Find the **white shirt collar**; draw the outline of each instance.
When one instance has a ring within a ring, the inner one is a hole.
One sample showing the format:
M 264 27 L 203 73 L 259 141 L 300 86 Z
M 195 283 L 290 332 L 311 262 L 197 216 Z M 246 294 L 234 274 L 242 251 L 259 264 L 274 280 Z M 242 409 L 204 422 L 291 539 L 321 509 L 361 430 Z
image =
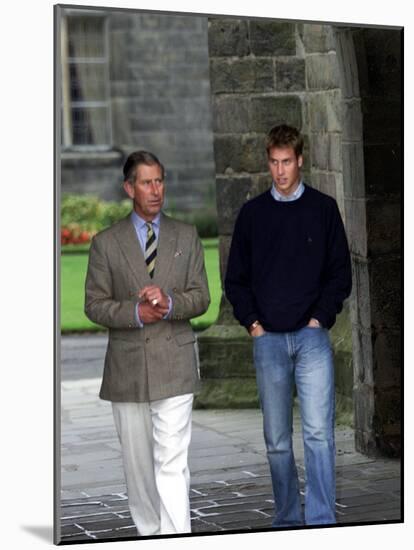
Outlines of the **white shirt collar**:
M 301 180 L 298 186 L 294 192 L 287 196 L 286 196 L 282 194 L 278 191 L 274 182 L 272 182 L 272 184 L 271 193 L 274 199 L 278 201 L 283 201 L 285 202 L 297 200 L 303 193 L 305 189 L 303 182 Z
M 135 226 L 139 229 L 146 225 L 147 221 L 145 220 L 137 214 L 135 210 L 133 210 L 132 213 L 132 220 Z M 156 216 L 151 222 L 152 224 L 157 226 L 158 228 L 160 224 L 160 221 L 161 213 L 159 212 Z

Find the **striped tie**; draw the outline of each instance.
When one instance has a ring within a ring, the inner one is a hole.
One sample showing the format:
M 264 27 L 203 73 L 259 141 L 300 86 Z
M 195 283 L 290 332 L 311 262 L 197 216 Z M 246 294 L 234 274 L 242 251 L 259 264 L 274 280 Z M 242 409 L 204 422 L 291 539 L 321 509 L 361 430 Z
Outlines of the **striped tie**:
M 155 261 L 157 253 L 156 244 L 156 237 L 151 222 L 147 222 L 147 237 L 145 251 L 145 260 L 147 265 L 148 273 L 152 279 L 154 275 L 155 265 Z

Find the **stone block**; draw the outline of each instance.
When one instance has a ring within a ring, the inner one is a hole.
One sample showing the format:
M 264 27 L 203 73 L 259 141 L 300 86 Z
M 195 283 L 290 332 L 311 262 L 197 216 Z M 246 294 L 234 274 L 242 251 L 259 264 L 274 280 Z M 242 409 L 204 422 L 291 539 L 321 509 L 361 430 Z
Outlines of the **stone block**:
M 334 172 L 342 172 L 342 135 L 338 133 L 339 134 L 329 133 L 329 148 L 328 169 Z
M 350 301 L 351 315 L 352 323 L 356 326 L 359 331 L 361 327 L 366 332 L 371 330 L 371 311 L 370 288 L 370 277 L 368 261 L 353 257 L 352 261 L 353 281 L 353 288 L 352 295 L 353 297 Z
M 250 102 L 249 119 L 250 131 L 257 132 L 263 132 L 267 133 L 272 127 L 278 124 L 285 123 L 296 127 L 301 128 L 302 124 L 302 104 L 301 100 L 298 96 L 288 95 L 289 96 L 266 97 L 252 97 Z
M 340 213 L 346 227 L 345 205 L 345 202 L 343 186 L 343 176 L 342 172 L 337 172 L 334 174 L 335 180 L 336 192 L 336 196 L 335 196 Z
M 129 101 L 125 99 L 121 99 L 113 98 L 111 103 L 112 127 L 112 138 L 115 143 L 128 143 L 131 138 L 131 122 Z
M 362 138 L 362 128 L 363 130 L 362 119 L 361 104 L 360 100 L 347 100 L 342 103 L 343 137 L 344 141 L 360 141 Z
M 197 63 L 202 64 L 206 67 L 208 66 L 209 60 L 207 42 L 207 34 L 204 38 L 204 35 L 200 36 L 195 35 L 195 39 L 197 42 L 198 46 L 194 46 L 194 49 L 185 49 L 183 53 L 184 53 L 184 63 Z M 179 72 L 179 67 L 177 67 L 177 72 Z
M 222 283 L 222 287 L 224 290 L 224 284 L 225 276 L 227 268 L 228 259 L 232 238 L 232 236 L 224 236 L 219 236 L 219 251 L 220 273 L 220 278 Z
M 294 23 L 282 22 L 267 20 L 249 20 L 249 34 L 251 50 L 254 55 L 259 56 L 295 55 L 296 51 L 296 36 Z
M 198 338 L 198 342 L 200 357 L 200 371 L 202 379 L 222 378 L 238 378 L 242 377 L 251 378 L 255 378 L 255 371 L 253 366 L 252 347 L 252 343 L 251 339 L 244 328 L 236 324 L 234 325 L 214 325 L 202 333 Z
M 402 361 L 401 332 L 384 331 L 376 335 L 374 346 L 374 369 L 375 383 L 378 388 L 387 388 L 391 387 L 396 388 L 401 388 L 401 374 L 403 366 Z
M 312 169 L 323 170 L 327 170 L 329 163 L 329 134 L 325 133 L 313 133 L 310 140 L 311 156 L 311 163 Z
M 357 388 L 364 385 L 373 386 L 374 382 L 373 349 L 373 341 L 372 330 L 363 328 L 361 325 L 352 325 L 353 364 L 353 381 Z
M 112 30 L 109 34 L 109 77 L 110 81 L 125 80 L 129 77 L 127 54 L 127 42 L 125 39 L 125 33 L 123 30 L 119 31 Z
M 249 194 L 250 198 L 252 198 L 271 189 L 272 181 L 270 174 L 266 173 L 267 174 L 263 174 L 257 175 L 252 177 L 253 183 L 251 190 Z
M 159 82 L 152 80 L 150 85 L 154 87 L 154 92 L 161 96 L 186 98 L 187 97 L 204 97 L 208 99 L 208 104 L 210 101 L 210 86 L 207 72 L 206 74 L 206 78 L 192 80 L 190 84 L 188 82 L 182 81 L 175 70 L 173 74 L 169 74 L 167 78 L 172 80 L 166 80 L 165 86 L 167 86 L 167 89 L 163 89 Z M 208 68 L 208 63 L 205 64 L 206 68 Z M 145 93 L 145 89 L 144 91 L 141 93 Z
M 218 227 L 220 235 L 231 235 L 233 231 L 235 221 L 241 207 L 249 198 L 249 193 L 252 186 L 252 180 L 248 177 L 220 177 L 216 178 L 216 192 L 217 204 L 221 206 L 218 209 Z
M 268 169 L 267 162 L 267 155 L 265 146 L 266 142 L 266 137 L 263 133 L 262 135 L 251 135 L 243 136 L 242 141 L 242 146 L 240 168 L 241 171 L 251 173 L 263 172 Z
M 92 155 L 89 159 L 81 154 L 75 154 L 70 158 L 62 158 L 62 171 L 61 175 L 62 193 L 68 193 L 91 194 L 96 195 L 105 200 L 118 200 L 127 198 L 122 188 L 122 158 L 120 153 L 111 152 L 107 154 L 103 153 L 98 156 Z
M 387 144 L 373 144 L 371 145 L 365 144 L 363 152 L 365 164 L 364 167 L 366 179 L 366 191 L 368 195 L 383 195 L 387 196 L 392 195 L 401 196 L 403 181 L 402 162 L 401 147 L 399 143 L 391 143 Z
M 340 88 L 338 61 L 335 53 L 328 53 L 330 54 L 308 56 L 306 59 L 306 75 L 307 87 L 309 91 L 320 90 L 327 90 Z
M 226 134 L 224 135 L 216 134 L 214 138 L 214 154 L 216 170 L 216 174 L 223 174 L 231 171 L 238 172 L 241 164 L 242 148 L 242 136 L 237 134 Z
M 345 205 L 345 212 L 346 226 L 349 246 L 352 253 L 363 258 L 367 257 L 368 250 L 367 235 L 366 204 L 365 199 L 353 199 L 345 197 L 344 203 Z
M 131 89 L 129 81 L 120 81 L 112 80 L 110 83 L 110 95 L 112 100 L 120 99 L 124 99 L 128 98 L 130 89 Z
M 305 169 L 304 166 L 301 171 L 303 181 L 306 183 L 310 184 L 312 186 L 314 186 L 315 185 L 311 184 L 313 178 L 313 175 L 309 169 Z
M 276 71 L 276 90 L 279 92 L 290 92 L 303 91 L 306 89 L 305 70 L 305 63 L 304 59 L 296 58 L 278 59 L 276 61 L 275 73 Z
M 217 96 L 213 98 L 213 128 L 215 133 L 241 133 L 255 130 L 249 126 L 249 99 L 234 95 L 231 97 L 223 97 Z
M 174 113 L 177 113 L 179 121 L 181 124 L 181 128 L 187 130 L 210 130 L 212 121 L 210 106 L 207 98 L 187 98 L 189 99 L 181 100 L 177 99 L 173 101 Z
M 110 15 L 109 21 L 111 22 L 109 26 L 111 31 L 118 30 L 124 32 L 132 29 L 136 23 L 136 19 L 139 18 L 139 15 L 126 12 L 113 11 Z
M 309 107 L 310 129 L 314 132 L 342 132 L 342 122 L 341 99 L 340 91 L 328 91 L 323 94 L 310 94 L 309 99 Z
M 343 29 L 339 27 L 334 27 L 334 33 L 336 44 L 336 50 L 339 67 L 340 65 L 339 75 L 341 83 L 341 90 L 343 99 L 360 98 L 359 79 L 358 68 L 356 60 L 354 41 L 353 37 L 354 31 L 349 29 Z
M 304 138 L 303 158 L 302 173 L 305 181 L 311 181 L 310 175 L 311 169 L 311 152 L 310 154 L 311 149 L 309 136 L 301 130 Z M 305 128 L 308 126 L 304 121 L 301 127 Z M 306 109 L 303 110 L 306 111 Z
M 152 44 L 156 53 L 155 59 L 160 59 L 163 64 L 165 64 L 165 60 L 159 55 L 164 53 L 168 55 L 169 51 L 173 50 L 179 53 L 180 55 L 187 50 L 190 43 L 193 50 L 197 53 L 205 47 L 206 59 L 207 57 L 207 33 L 205 34 L 198 32 L 193 32 L 187 29 L 179 30 L 172 29 L 167 33 L 166 33 L 161 36 L 157 35 L 154 41 L 154 36 L 151 32 L 144 38 L 146 38 L 145 42 L 151 41 Z
M 300 34 L 306 53 L 325 53 L 334 49 L 334 39 L 332 33 L 332 26 L 328 25 L 324 25 L 311 23 L 302 25 Z
M 385 257 L 372 260 L 370 264 L 370 278 L 371 320 L 373 325 L 378 332 L 388 329 L 397 330 L 401 328 L 402 314 L 401 287 L 402 272 L 401 259 L 398 255 L 394 255 L 387 259 Z
M 131 134 L 137 133 L 137 134 L 154 131 L 173 131 L 178 129 L 178 121 L 176 116 L 162 116 L 149 113 L 145 115 L 143 111 L 141 114 L 130 114 L 131 120 L 130 124 L 131 130 Z
M 399 201 L 385 200 L 368 200 L 366 203 L 367 229 L 368 247 L 368 255 L 373 256 L 391 253 L 401 253 L 401 205 Z
M 359 428 L 356 424 L 355 431 L 355 449 L 356 451 L 371 457 L 375 457 L 379 455 L 379 452 L 377 446 L 377 442 L 373 430 L 366 431 Z M 358 519 L 360 516 L 358 514 Z
M 316 188 L 322 192 L 336 199 L 336 180 L 335 175 L 323 172 L 319 172 L 315 171 L 316 172 L 312 172 L 312 186 Z
M 209 55 L 212 57 L 223 57 L 230 56 L 243 57 L 250 53 L 248 40 L 247 21 L 238 19 L 228 18 L 218 18 L 210 17 L 208 27 L 208 41 Z
M 347 305 L 337 317 L 336 323 L 330 331 L 330 337 L 334 351 L 335 377 L 335 384 L 336 392 L 351 399 L 353 394 L 353 370 L 352 347 L 352 342 L 351 325 L 349 317 L 349 310 Z
M 354 199 L 365 199 L 365 176 L 364 155 L 362 142 L 342 142 L 342 152 L 343 150 L 342 160 L 344 192 L 345 198 Z
M 234 93 L 265 92 L 274 90 L 273 69 L 273 61 L 268 59 L 252 59 L 232 60 L 220 58 L 212 58 L 210 64 L 210 70 L 211 88 L 213 93 Z
M 354 395 L 355 417 L 354 415 L 356 429 L 366 434 L 369 434 L 369 438 L 373 437 L 374 427 L 375 401 L 374 390 L 372 387 L 365 384 L 359 384 L 354 387 Z
M 238 324 L 234 317 L 233 312 L 233 307 L 227 299 L 223 290 L 221 297 L 220 304 L 219 313 L 218 317 L 216 321 L 216 325 L 236 325 Z M 227 262 L 227 258 L 225 258 L 226 264 Z M 222 284 L 223 288 L 225 286 Z
M 141 13 L 139 17 L 138 25 L 141 30 L 156 31 L 165 31 L 169 32 L 176 31 L 192 31 L 197 30 L 200 26 L 200 22 L 199 20 L 204 18 L 191 15 L 173 15 L 169 14 Z

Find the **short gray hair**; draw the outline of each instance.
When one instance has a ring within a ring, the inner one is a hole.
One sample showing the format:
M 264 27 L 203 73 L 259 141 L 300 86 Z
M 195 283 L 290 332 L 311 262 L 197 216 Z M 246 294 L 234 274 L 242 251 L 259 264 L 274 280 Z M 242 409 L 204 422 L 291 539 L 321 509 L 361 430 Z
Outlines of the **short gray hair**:
M 164 167 L 158 159 L 153 153 L 146 151 L 137 151 L 130 154 L 127 159 L 123 167 L 124 181 L 127 181 L 131 183 L 135 183 L 137 168 L 142 164 L 150 166 L 154 165 L 158 165 L 160 167 L 162 174 L 162 179 L 164 179 L 165 172 Z

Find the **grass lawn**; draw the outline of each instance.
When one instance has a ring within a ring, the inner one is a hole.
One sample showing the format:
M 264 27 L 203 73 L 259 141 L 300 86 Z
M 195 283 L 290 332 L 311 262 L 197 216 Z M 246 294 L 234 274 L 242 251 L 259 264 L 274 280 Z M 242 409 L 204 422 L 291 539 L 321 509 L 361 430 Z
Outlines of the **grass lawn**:
M 102 328 L 88 320 L 83 312 L 84 302 L 84 287 L 88 257 L 87 253 L 71 249 L 61 255 L 61 332 L 89 330 L 98 330 Z M 221 287 L 219 271 L 219 263 L 217 239 L 205 239 L 203 243 L 205 254 L 205 260 L 211 298 L 211 303 L 207 312 L 203 315 L 192 320 L 193 327 L 197 330 L 203 329 L 215 322 L 218 314 L 221 295 Z

